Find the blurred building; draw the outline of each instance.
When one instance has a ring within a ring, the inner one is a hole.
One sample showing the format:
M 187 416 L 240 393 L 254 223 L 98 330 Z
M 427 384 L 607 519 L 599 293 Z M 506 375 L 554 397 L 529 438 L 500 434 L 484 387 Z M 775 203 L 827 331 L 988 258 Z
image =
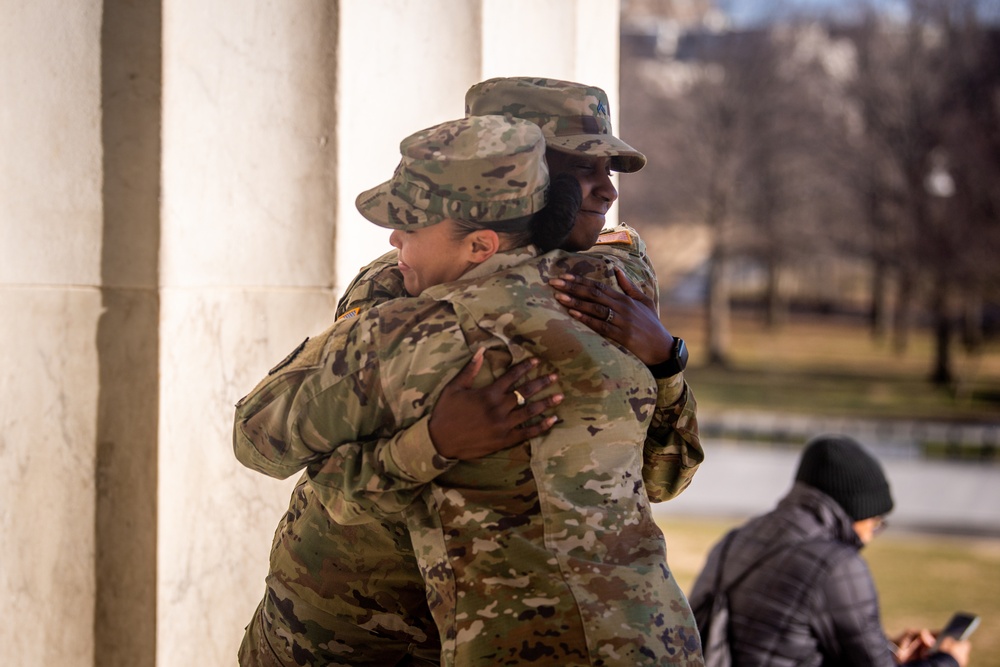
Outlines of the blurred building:
M 668 301 L 697 305 L 703 303 L 707 290 L 708 265 L 713 239 L 698 215 L 680 199 L 698 194 L 663 186 L 688 167 L 677 164 L 676 141 L 663 135 L 697 132 L 671 118 L 671 110 L 691 104 L 692 91 L 706 82 L 722 81 L 727 61 L 752 61 L 779 42 L 785 57 L 780 66 L 785 72 L 814 70 L 823 75 L 814 77 L 812 86 L 827 108 L 842 107 L 844 117 L 857 112 L 844 104 L 843 88 L 855 77 L 856 49 L 838 25 L 815 20 L 790 20 L 739 26 L 717 3 L 623 2 L 622 37 L 622 89 L 623 127 L 633 135 L 643 137 L 650 162 L 642 172 L 622 181 L 622 210 L 625 221 L 637 226 L 647 240 Z M 825 307 L 839 300 L 858 309 L 866 294 L 869 264 L 839 256 L 805 261 L 802 267 L 783 272 L 782 291 L 787 298 Z M 760 230 L 738 226 L 726 238 L 731 255 L 727 274 L 734 303 L 759 301 L 767 288 L 767 269 L 752 254 Z M 748 182 L 758 177 L 750 164 L 740 177 Z M 782 72 L 775 69 L 759 76 L 781 78 Z M 661 237 L 673 242 L 651 243 Z M 740 216 L 739 210 L 730 210 L 730 216 Z M 744 95 L 760 92 L 751 88 Z

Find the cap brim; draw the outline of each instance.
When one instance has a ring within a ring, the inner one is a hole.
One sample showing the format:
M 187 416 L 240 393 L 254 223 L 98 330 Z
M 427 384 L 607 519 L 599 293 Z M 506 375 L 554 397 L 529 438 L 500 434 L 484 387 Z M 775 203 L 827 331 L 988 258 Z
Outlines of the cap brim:
M 546 137 L 547 146 L 558 151 L 573 153 L 581 153 L 595 156 L 612 158 L 611 163 L 612 170 L 625 173 L 632 173 L 638 171 L 644 167 L 647 161 L 645 156 L 620 139 L 609 134 L 580 134 L 555 137 Z
M 401 198 L 393 194 L 391 180 L 358 194 L 355 203 L 357 208 L 361 215 L 371 222 L 379 226 L 390 229 L 411 230 L 433 225 L 443 220 L 443 216 L 417 209 Z

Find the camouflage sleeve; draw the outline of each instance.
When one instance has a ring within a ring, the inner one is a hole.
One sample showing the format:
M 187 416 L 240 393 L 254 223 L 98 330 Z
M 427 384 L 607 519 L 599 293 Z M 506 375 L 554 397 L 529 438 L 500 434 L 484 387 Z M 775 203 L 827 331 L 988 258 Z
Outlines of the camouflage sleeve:
M 340 442 L 332 440 L 335 433 L 341 441 L 362 440 L 364 435 L 376 432 L 380 425 L 384 398 L 379 390 L 377 359 L 374 354 L 355 356 L 344 371 L 334 375 L 327 368 L 355 343 L 359 327 L 351 326 L 359 321 L 335 325 L 319 336 L 307 339 L 268 373 L 252 392 L 237 403 L 234 427 L 234 449 L 237 459 L 246 466 L 270 476 L 283 479 L 328 455 Z M 337 410 L 324 409 L 331 404 L 337 405 Z
M 337 318 L 352 317 L 364 312 L 372 307 L 393 299 L 406 296 L 402 276 L 397 266 L 398 253 L 395 249 L 380 257 L 360 270 L 356 276 L 348 286 L 338 303 L 336 314 Z
M 648 496 L 652 502 L 662 502 L 678 496 L 690 483 L 704 457 L 699 434 L 694 395 L 681 374 L 657 380 L 657 404 L 647 434 L 643 451 L 643 477 Z
M 340 437 L 339 443 L 327 456 L 309 463 L 307 470 L 311 486 L 334 520 L 343 524 L 362 523 L 403 510 L 422 493 L 427 483 L 458 463 L 439 454 L 431 439 L 428 428 L 430 412 L 444 386 L 455 376 L 472 356 L 452 306 L 430 299 L 401 299 L 374 309 L 361 316 L 354 326 L 371 330 L 365 335 L 366 347 L 347 348 L 325 371 L 331 374 L 340 373 L 361 352 L 374 351 L 378 356 L 378 389 L 374 393 L 383 404 L 376 407 L 381 418 L 377 428 L 361 432 L 365 438 Z M 336 429 L 336 421 L 327 424 L 318 421 L 314 429 Z M 327 411 L 339 410 L 339 403 L 326 401 Z M 364 391 L 358 391 L 357 400 L 363 404 L 369 400 Z M 353 434 L 344 429 L 344 436 Z
M 404 508 L 419 491 L 421 486 L 438 473 L 423 479 L 422 474 L 429 469 L 442 470 L 453 464 L 437 454 L 428 430 L 429 414 L 393 436 L 366 443 L 349 443 L 340 447 L 335 455 L 309 465 L 309 475 L 320 496 L 325 498 L 334 518 L 342 523 L 355 523 L 366 520 L 369 515 L 362 511 L 390 513 Z M 338 304 L 336 313 L 338 320 L 353 318 L 382 303 L 406 296 L 402 275 L 397 266 L 398 251 L 393 249 L 361 269 L 348 286 Z M 354 498 L 354 503 L 346 502 L 347 497 Z M 368 503 L 374 497 L 381 501 Z
M 698 430 L 695 399 L 682 374 L 657 380 L 658 393 L 657 404 L 645 441 L 643 475 L 649 497 L 654 502 L 661 502 L 676 497 L 688 486 L 704 457 Z M 623 224 L 611 230 L 602 233 L 597 243 L 587 253 L 601 256 L 621 267 L 629 278 L 658 306 L 659 294 L 656 273 L 648 257 L 645 244 L 634 229 Z
M 658 312 L 659 297 L 658 280 L 654 269 L 647 255 L 645 243 L 634 229 L 623 223 L 613 229 L 602 232 L 594 246 L 582 254 L 596 255 L 611 260 L 620 267 L 631 281 L 652 300 Z
M 403 510 L 421 493 L 425 485 L 458 461 L 445 458 L 437 453 L 427 429 L 429 418 L 425 417 L 391 437 L 358 443 L 354 442 L 341 445 L 327 457 L 308 465 L 307 472 L 311 485 L 334 520 L 344 525 L 363 523 Z
M 255 390 L 237 404 L 234 432 L 234 448 L 237 458 L 246 466 L 273 477 L 284 478 L 305 468 L 311 484 L 332 517 L 342 524 L 373 521 L 376 514 L 389 514 L 405 508 L 422 490 L 423 485 L 456 463 L 437 454 L 427 430 L 427 415 L 419 413 L 400 421 L 393 407 L 399 402 L 387 395 L 379 334 L 379 311 L 375 309 L 341 323 L 314 339 L 308 339 L 271 371 Z M 446 379 L 450 371 L 440 373 Z

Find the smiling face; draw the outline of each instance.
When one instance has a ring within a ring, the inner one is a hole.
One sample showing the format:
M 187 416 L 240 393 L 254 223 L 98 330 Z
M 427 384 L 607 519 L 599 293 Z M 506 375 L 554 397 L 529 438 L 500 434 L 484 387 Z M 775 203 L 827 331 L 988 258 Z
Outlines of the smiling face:
M 582 190 L 582 205 L 577 217 L 573 230 L 562 246 L 565 250 L 577 251 L 589 249 L 596 241 L 605 224 L 606 213 L 617 199 L 618 193 L 611 180 L 611 158 L 559 151 L 550 149 L 545 153 L 551 176 L 561 173 L 569 173 L 576 177 Z

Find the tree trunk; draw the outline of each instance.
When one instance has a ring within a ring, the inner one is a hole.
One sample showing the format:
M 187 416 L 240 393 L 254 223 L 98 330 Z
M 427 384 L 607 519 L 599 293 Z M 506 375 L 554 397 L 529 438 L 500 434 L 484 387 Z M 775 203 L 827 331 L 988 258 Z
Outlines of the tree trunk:
M 904 270 L 899 279 L 897 289 L 897 295 L 894 312 L 893 325 L 893 350 L 900 355 L 906 352 L 909 341 L 909 336 L 912 323 L 912 302 L 914 298 L 913 280 L 908 271 Z
M 728 338 L 730 314 L 730 302 L 727 282 L 725 277 L 726 269 L 725 254 L 719 241 L 716 241 L 711 254 L 706 295 L 706 339 L 708 343 L 708 365 L 723 367 L 728 365 Z
M 983 302 L 982 295 L 977 292 L 967 296 L 962 309 L 962 339 L 963 345 L 968 352 L 976 352 L 981 348 L 984 339 L 983 322 Z
M 869 322 L 873 339 L 880 341 L 885 340 L 891 328 L 891 323 L 889 307 L 889 270 L 887 264 L 881 260 L 875 260 L 873 264 L 871 291 L 871 301 L 869 315 Z
M 767 271 L 767 282 L 765 300 L 765 321 L 767 329 L 776 329 L 784 320 L 783 304 L 781 300 L 780 289 L 780 267 L 778 261 L 773 259 L 768 262 Z
M 953 379 L 950 351 L 950 343 L 953 325 L 948 300 L 948 291 L 946 285 L 939 283 L 936 287 L 933 301 L 934 323 L 934 366 L 930 381 L 937 385 L 944 386 L 950 385 Z

